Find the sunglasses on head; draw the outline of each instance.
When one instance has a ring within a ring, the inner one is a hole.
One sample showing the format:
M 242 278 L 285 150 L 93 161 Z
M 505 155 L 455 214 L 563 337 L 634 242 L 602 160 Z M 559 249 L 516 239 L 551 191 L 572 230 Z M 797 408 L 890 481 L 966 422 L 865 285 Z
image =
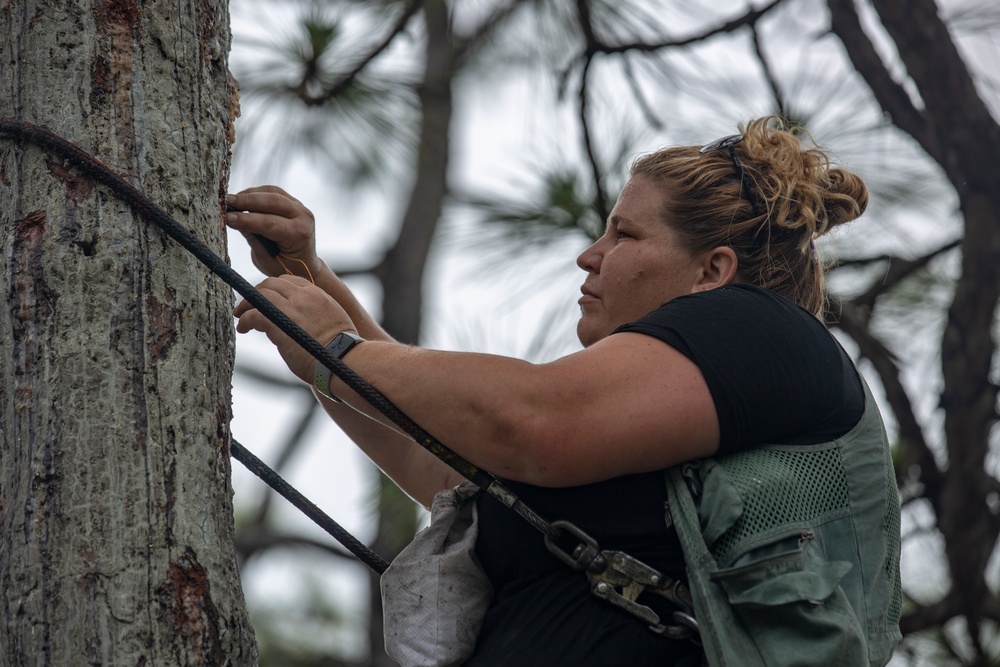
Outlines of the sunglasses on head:
M 756 216 L 762 216 L 766 211 L 752 188 L 752 184 L 737 155 L 735 145 L 745 139 L 741 133 L 727 136 L 706 144 L 700 149 L 700 153 L 706 153 L 718 150 L 727 149 L 733 163 L 740 177 L 743 190 Z

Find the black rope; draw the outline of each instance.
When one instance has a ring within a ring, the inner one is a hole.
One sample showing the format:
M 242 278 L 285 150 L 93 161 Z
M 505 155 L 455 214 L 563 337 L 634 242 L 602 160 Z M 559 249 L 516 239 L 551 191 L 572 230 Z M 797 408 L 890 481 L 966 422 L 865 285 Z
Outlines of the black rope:
M 132 210 L 153 223 L 187 250 L 214 273 L 353 390 L 411 437 L 414 441 L 465 477 L 512 509 L 545 535 L 557 538 L 561 532 L 528 507 L 490 473 L 480 469 L 455 453 L 419 426 L 376 389 L 366 382 L 286 315 L 186 228 L 118 174 L 78 146 L 42 127 L 13 118 L 0 119 L 0 135 L 29 141 L 57 155 L 76 167 L 91 179 L 105 186 L 130 206 Z
M 347 531 L 252 453 L 234 439 L 231 442 L 231 455 L 257 476 L 340 543 L 365 564 L 380 575 L 387 569 L 388 563 L 377 554 Z
M 72 143 L 38 126 L 15 119 L 0 119 L 0 136 L 25 139 L 47 149 L 76 166 L 91 179 L 106 186 L 141 216 L 152 222 L 191 253 L 263 314 L 286 334 L 418 443 L 465 477 L 512 509 L 552 541 L 565 533 L 532 511 L 493 476 L 463 459 L 421 428 L 372 386 L 368 384 L 275 306 L 189 231 L 123 178 L 95 158 Z M 232 440 L 230 454 L 341 543 L 369 567 L 380 574 L 388 567 L 386 562 L 336 523 L 236 441 Z M 634 575 L 629 575 L 630 582 L 638 582 Z M 633 610 L 628 612 L 645 619 Z

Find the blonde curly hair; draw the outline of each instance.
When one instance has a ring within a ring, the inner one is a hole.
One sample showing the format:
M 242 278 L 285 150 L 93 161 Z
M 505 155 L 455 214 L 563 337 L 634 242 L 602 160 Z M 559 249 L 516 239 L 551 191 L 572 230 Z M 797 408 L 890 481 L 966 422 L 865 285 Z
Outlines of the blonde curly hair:
M 739 259 L 738 279 L 776 292 L 821 317 L 825 308 L 824 269 L 812 242 L 836 226 L 857 219 L 867 207 L 868 193 L 864 182 L 854 173 L 832 166 L 828 154 L 801 128 L 792 129 L 778 116 L 766 116 L 740 125 L 741 133 L 732 142 L 704 147 L 673 147 L 639 157 L 630 168 L 632 176 L 640 175 L 662 181 L 667 194 L 663 220 L 679 233 L 680 242 L 695 255 L 719 246 L 731 246 Z

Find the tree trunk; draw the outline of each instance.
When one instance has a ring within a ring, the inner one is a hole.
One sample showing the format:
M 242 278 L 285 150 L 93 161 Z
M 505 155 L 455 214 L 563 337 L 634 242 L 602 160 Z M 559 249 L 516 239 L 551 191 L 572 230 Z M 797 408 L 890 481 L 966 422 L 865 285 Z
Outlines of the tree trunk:
M 974 82 L 932 0 L 910 2 L 905 11 L 883 0 L 874 4 L 925 104 L 925 114 L 943 153 L 939 163 L 959 195 L 959 204 L 965 223 L 961 274 L 957 282 L 941 345 L 941 360 L 944 383 L 940 404 L 945 413 L 944 422 L 948 453 L 948 469 L 938 503 L 938 526 L 947 541 L 945 549 L 953 585 L 950 594 L 973 625 L 988 613 L 985 608 L 990 597 L 987 568 L 995 549 L 1000 528 L 993 513 L 984 511 L 996 486 L 986 466 L 991 434 L 997 419 L 997 391 L 989 376 L 996 347 L 993 335 L 1000 292 L 1000 176 L 995 167 L 995 156 L 1000 147 L 1000 128 L 977 93 Z
M 986 511 L 998 485 L 986 466 L 996 419 L 997 388 L 991 381 L 991 367 L 997 344 L 993 334 L 1000 297 L 1000 176 L 992 163 L 1000 145 L 1000 127 L 979 95 L 973 79 L 933 0 L 913 0 L 904 7 L 894 1 L 874 0 L 873 5 L 924 105 L 917 109 L 900 85 L 895 84 L 862 31 L 853 3 L 847 0 L 830 0 L 834 29 L 844 42 L 852 62 L 870 86 L 883 111 L 918 142 L 937 163 L 957 193 L 964 222 L 961 269 L 941 341 L 941 365 L 944 384 L 938 405 L 943 409 L 948 464 L 940 471 L 931 457 L 921 456 L 920 480 L 924 483 L 924 496 L 935 510 L 952 582 L 941 603 L 910 610 L 901 623 L 905 634 L 938 626 L 959 615 L 966 617 L 973 641 L 978 641 L 979 620 L 995 615 L 995 596 L 990 593 L 988 565 L 995 552 L 1000 529 L 995 512 Z
M 415 182 L 402 222 L 399 236 L 376 271 L 384 288 L 382 325 L 398 340 L 417 344 L 420 335 L 424 271 L 447 191 L 447 172 L 450 147 L 449 136 L 452 113 L 452 81 L 455 75 L 457 52 L 453 46 L 447 4 L 442 0 L 432 0 L 424 3 L 424 15 L 427 34 L 425 76 L 420 88 L 421 130 L 417 149 Z M 371 548 L 391 562 L 412 539 L 416 528 L 416 509 L 412 501 L 386 476 L 377 471 L 379 506 L 377 533 Z M 371 580 L 371 613 L 369 632 L 372 650 L 370 667 L 388 667 L 395 663 L 385 654 L 379 577 L 372 575 Z
M 244 665 L 256 663 L 256 648 L 245 608 L 234 554 L 229 452 L 230 388 L 233 347 L 231 292 L 180 248 L 102 188 L 34 145 L 4 140 L 0 142 L 0 272 L 0 337 L 13 351 L 0 358 L 0 665 Z M 219 200 L 226 186 L 236 94 L 228 79 L 229 28 L 227 0 L 138 3 L 132 0 L 9 0 L 0 4 L 0 114 L 45 126 L 90 151 L 145 192 L 218 252 L 226 247 Z

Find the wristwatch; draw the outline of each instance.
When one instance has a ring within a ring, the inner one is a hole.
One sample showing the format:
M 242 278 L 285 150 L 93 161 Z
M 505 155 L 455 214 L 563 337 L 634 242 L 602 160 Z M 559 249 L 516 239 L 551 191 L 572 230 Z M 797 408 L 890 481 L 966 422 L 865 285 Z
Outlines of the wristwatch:
M 337 359 L 342 359 L 354 346 L 366 340 L 356 334 L 344 331 L 335 336 L 325 349 Z M 317 360 L 314 372 L 314 385 L 318 392 L 335 401 L 340 402 L 342 401 L 331 393 L 330 386 L 331 370 Z

